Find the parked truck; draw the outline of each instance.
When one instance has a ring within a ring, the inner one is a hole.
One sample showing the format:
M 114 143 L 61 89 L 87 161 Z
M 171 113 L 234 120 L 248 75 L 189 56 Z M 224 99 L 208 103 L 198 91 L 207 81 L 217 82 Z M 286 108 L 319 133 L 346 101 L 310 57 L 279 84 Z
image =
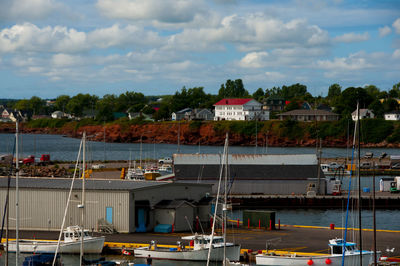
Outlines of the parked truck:
M 25 158 L 22 160 L 22 164 L 27 165 L 46 165 L 50 163 L 50 155 L 48 154 L 42 154 L 40 158 L 35 158 L 35 156 L 33 155 L 28 156 L 30 157 Z

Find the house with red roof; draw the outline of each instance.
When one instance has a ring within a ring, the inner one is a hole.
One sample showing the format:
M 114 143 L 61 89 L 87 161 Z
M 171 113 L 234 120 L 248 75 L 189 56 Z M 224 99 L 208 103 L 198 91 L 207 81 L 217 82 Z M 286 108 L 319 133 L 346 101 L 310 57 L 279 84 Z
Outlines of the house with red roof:
M 214 120 L 269 120 L 269 111 L 262 109 L 262 104 L 253 99 L 249 98 L 240 99 L 238 98 L 225 98 L 214 104 L 215 110 L 215 115 Z

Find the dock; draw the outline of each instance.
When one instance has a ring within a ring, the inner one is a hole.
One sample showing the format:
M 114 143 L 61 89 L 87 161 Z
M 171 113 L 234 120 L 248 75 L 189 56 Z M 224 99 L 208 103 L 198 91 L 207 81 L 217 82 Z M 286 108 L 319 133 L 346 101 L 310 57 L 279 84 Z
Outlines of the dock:
M 294 208 L 298 207 L 319 209 L 324 208 L 341 208 L 347 204 L 347 191 L 342 191 L 341 195 L 316 195 L 312 196 L 302 195 L 269 195 L 265 194 L 229 195 L 229 197 L 234 204 L 237 204 L 244 208 Z M 375 201 L 375 207 L 378 209 L 394 209 L 398 210 L 400 207 L 400 193 L 395 194 L 387 192 L 376 192 Z M 372 193 L 368 192 L 363 192 L 361 197 L 363 209 L 372 209 Z
M 282 254 L 293 253 L 316 253 L 320 254 L 328 253 L 328 240 L 335 238 L 343 238 L 344 228 L 338 228 L 310 226 L 286 225 L 281 225 L 279 230 L 269 230 L 266 228 L 247 228 L 240 227 L 238 228 L 233 224 L 227 231 L 227 241 L 241 244 L 242 249 L 242 253 L 255 254 L 259 252 L 265 251 L 268 243 L 268 250 Z M 177 241 L 181 241 L 181 237 L 192 233 L 189 232 L 183 233 L 167 233 L 169 234 L 148 232 L 148 233 L 113 234 L 105 235 L 107 250 L 118 250 L 119 252 L 123 249 L 132 250 L 136 247 L 147 245 L 153 240 L 156 240 L 159 245 L 176 245 Z M 400 231 L 390 230 L 377 230 L 377 250 L 382 251 L 382 256 L 395 257 L 400 257 Z M 58 237 L 58 232 L 52 231 L 20 231 L 20 237 L 26 239 L 37 239 L 56 240 Z M 373 250 L 373 231 L 370 229 L 363 229 L 363 250 Z M 348 241 L 352 241 L 352 235 L 358 236 L 357 229 L 348 229 Z M 10 237 L 15 237 L 15 232 L 10 231 Z

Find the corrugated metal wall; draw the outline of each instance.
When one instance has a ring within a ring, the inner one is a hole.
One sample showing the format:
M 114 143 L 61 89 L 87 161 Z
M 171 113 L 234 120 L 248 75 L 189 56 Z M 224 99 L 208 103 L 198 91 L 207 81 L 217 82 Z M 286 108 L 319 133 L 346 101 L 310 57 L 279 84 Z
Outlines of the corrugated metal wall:
M 27 189 L 20 189 L 20 202 L 19 206 L 20 212 L 20 228 L 28 230 L 59 230 L 61 225 L 67 201 L 69 191 L 63 190 Z M 106 219 L 106 207 L 112 207 L 113 224 L 118 232 L 129 232 L 130 214 L 130 206 L 129 197 L 130 193 L 126 191 L 117 192 L 103 191 L 86 191 L 86 211 L 85 228 L 97 230 L 98 219 L 102 218 Z M 77 207 L 81 199 L 81 192 L 73 192 L 67 216 L 66 225 L 79 225 L 81 221 L 81 211 Z M 10 218 L 15 218 L 15 190 L 10 190 Z M 0 207 L 5 205 L 6 189 L 0 189 Z M 15 228 L 15 220 L 10 219 L 10 228 Z M 4 208 L 1 207 L 1 215 L 3 215 Z
M 246 195 L 253 194 L 275 194 L 279 195 L 302 194 L 307 194 L 308 183 L 317 183 L 317 180 L 287 180 L 283 181 L 279 180 L 250 180 L 252 181 L 235 180 L 232 185 L 230 192 L 232 194 L 242 194 Z M 214 184 L 212 192 L 213 194 L 217 194 L 217 189 L 218 181 L 202 180 L 202 184 Z M 325 179 L 320 179 L 320 193 L 325 195 Z M 185 182 L 189 182 L 189 180 L 185 180 Z

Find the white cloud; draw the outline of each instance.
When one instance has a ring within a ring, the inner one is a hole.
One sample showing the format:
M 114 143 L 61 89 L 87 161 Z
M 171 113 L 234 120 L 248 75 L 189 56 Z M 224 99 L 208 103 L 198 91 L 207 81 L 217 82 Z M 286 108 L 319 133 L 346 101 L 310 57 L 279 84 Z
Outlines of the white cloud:
M 330 70 L 337 71 L 341 71 L 358 70 L 372 67 L 372 64 L 368 63 L 364 56 L 364 53 L 359 53 L 355 54 L 352 54 L 348 57 L 337 58 L 337 57 L 332 60 L 318 60 L 317 64 L 320 68 Z
M 400 59 L 400 49 L 396 49 L 393 53 L 393 58 L 398 59 Z
M 84 62 L 80 56 L 76 56 L 60 53 L 61 54 L 56 54 L 52 56 L 52 64 L 58 67 L 64 67 L 75 66 Z
M 265 74 L 269 80 L 277 81 L 278 80 L 282 80 L 286 77 L 285 75 L 278 72 L 265 72 Z
M 3 29 L 0 33 L 0 52 L 30 51 L 35 52 L 72 52 L 81 51 L 87 49 L 86 42 L 86 34 L 83 32 L 79 32 L 74 29 L 69 29 L 60 26 L 39 28 L 31 23 L 16 24 L 10 28 Z
M 366 32 L 362 34 L 350 33 L 346 33 L 340 36 L 335 37 L 334 40 L 334 41 L 348 43 L 356 42 L 360 42 L 369 40 L 370 36 L 369 33 Z
M 398 18 L 392 25 L 395 30 L 397 34 L 400 34 L 400 18 Z
M 116 47 L 132 46 L 133 44 L 150 45 L 157 47 L 164 41 L 157 33 L 150 30 L 146 31 L 136 26 L 130 25 L 125 26 L 124 28 L 119 26 L 120 25 L 116 24 L 110 27 L 97 29 L 87 34 L 89 43 L 93 44 L 97 47 L 103 48 Z
M 379 36 L 382 37 L 383 37 L 391 33 L 392 30 L 391 29 L 389 26 L 385 26 L 381 28 L 379 28 Z
M 40 28 L 33 24 L 28 23 L 14 25 L 10 28 L 6 28 L 0 31 L 0 53 L 7 53 L 19 51 L 32 52 L 55 53 L 74 53 L 87 51 L 94 48 L 99 48 L 104 49 L 112 47 L 130 47 L 134 45 L 158 47 L 167 40 L 162 38 L 156 32 L 150 31 L 146 31 L 138 27 L 130 25 L 121 27 L 117 24 L 107 28 L 96 29 L 88 33 L 82 32 L 72 28 L 69 29 L 61 26 L 47 27 Z
M 181 32 L 171 37 L 169 41 L 171 48 L 175 49 L 179 47 L 183 49 L 205 49 L 220 50 L 222 44 L 229 43 L 236 45 L 239 50 L 245 52 L 265 50 L 266 48 L 285 47 L 307 47 L 324 46 L 329 44 L 329 38 L 327 32 L 314 25 L 309 25 L 303 20 L 292 20 L 285 23 L 277 19 L 267 17 L 262 14 L 249 14 L 242 16 L 234 14 L 221 19 L 219 25 L 212 27 L 196 29 L 185 29 Z
M 247 54 L 240 60 L 239 64 L 241 67 L 248 68 L 260 68 L 266 65 L 266 61 L 268 58 L 268 53 L 266 52 L 253 52 Z
M 47 17 L 57 10 L 62 9 L 62 4 L 57 2 L 53 0 L 2 0 L 1 3 L 0 16 L 0 20 L 5 19 L 9 19 L 20 20 L 22 19 L 26 21 L 32 19 L 43 19 Z
M 105 16 L 112 18 L 134 20 L 154 20 L 169 23 L 174 23 L 187 22 L 192 20 L 197 12 L 202 9 L 202 1 L 190 0 L 148 0 L 144 1 L 140 0 L 98 0 L 97 7 Z

